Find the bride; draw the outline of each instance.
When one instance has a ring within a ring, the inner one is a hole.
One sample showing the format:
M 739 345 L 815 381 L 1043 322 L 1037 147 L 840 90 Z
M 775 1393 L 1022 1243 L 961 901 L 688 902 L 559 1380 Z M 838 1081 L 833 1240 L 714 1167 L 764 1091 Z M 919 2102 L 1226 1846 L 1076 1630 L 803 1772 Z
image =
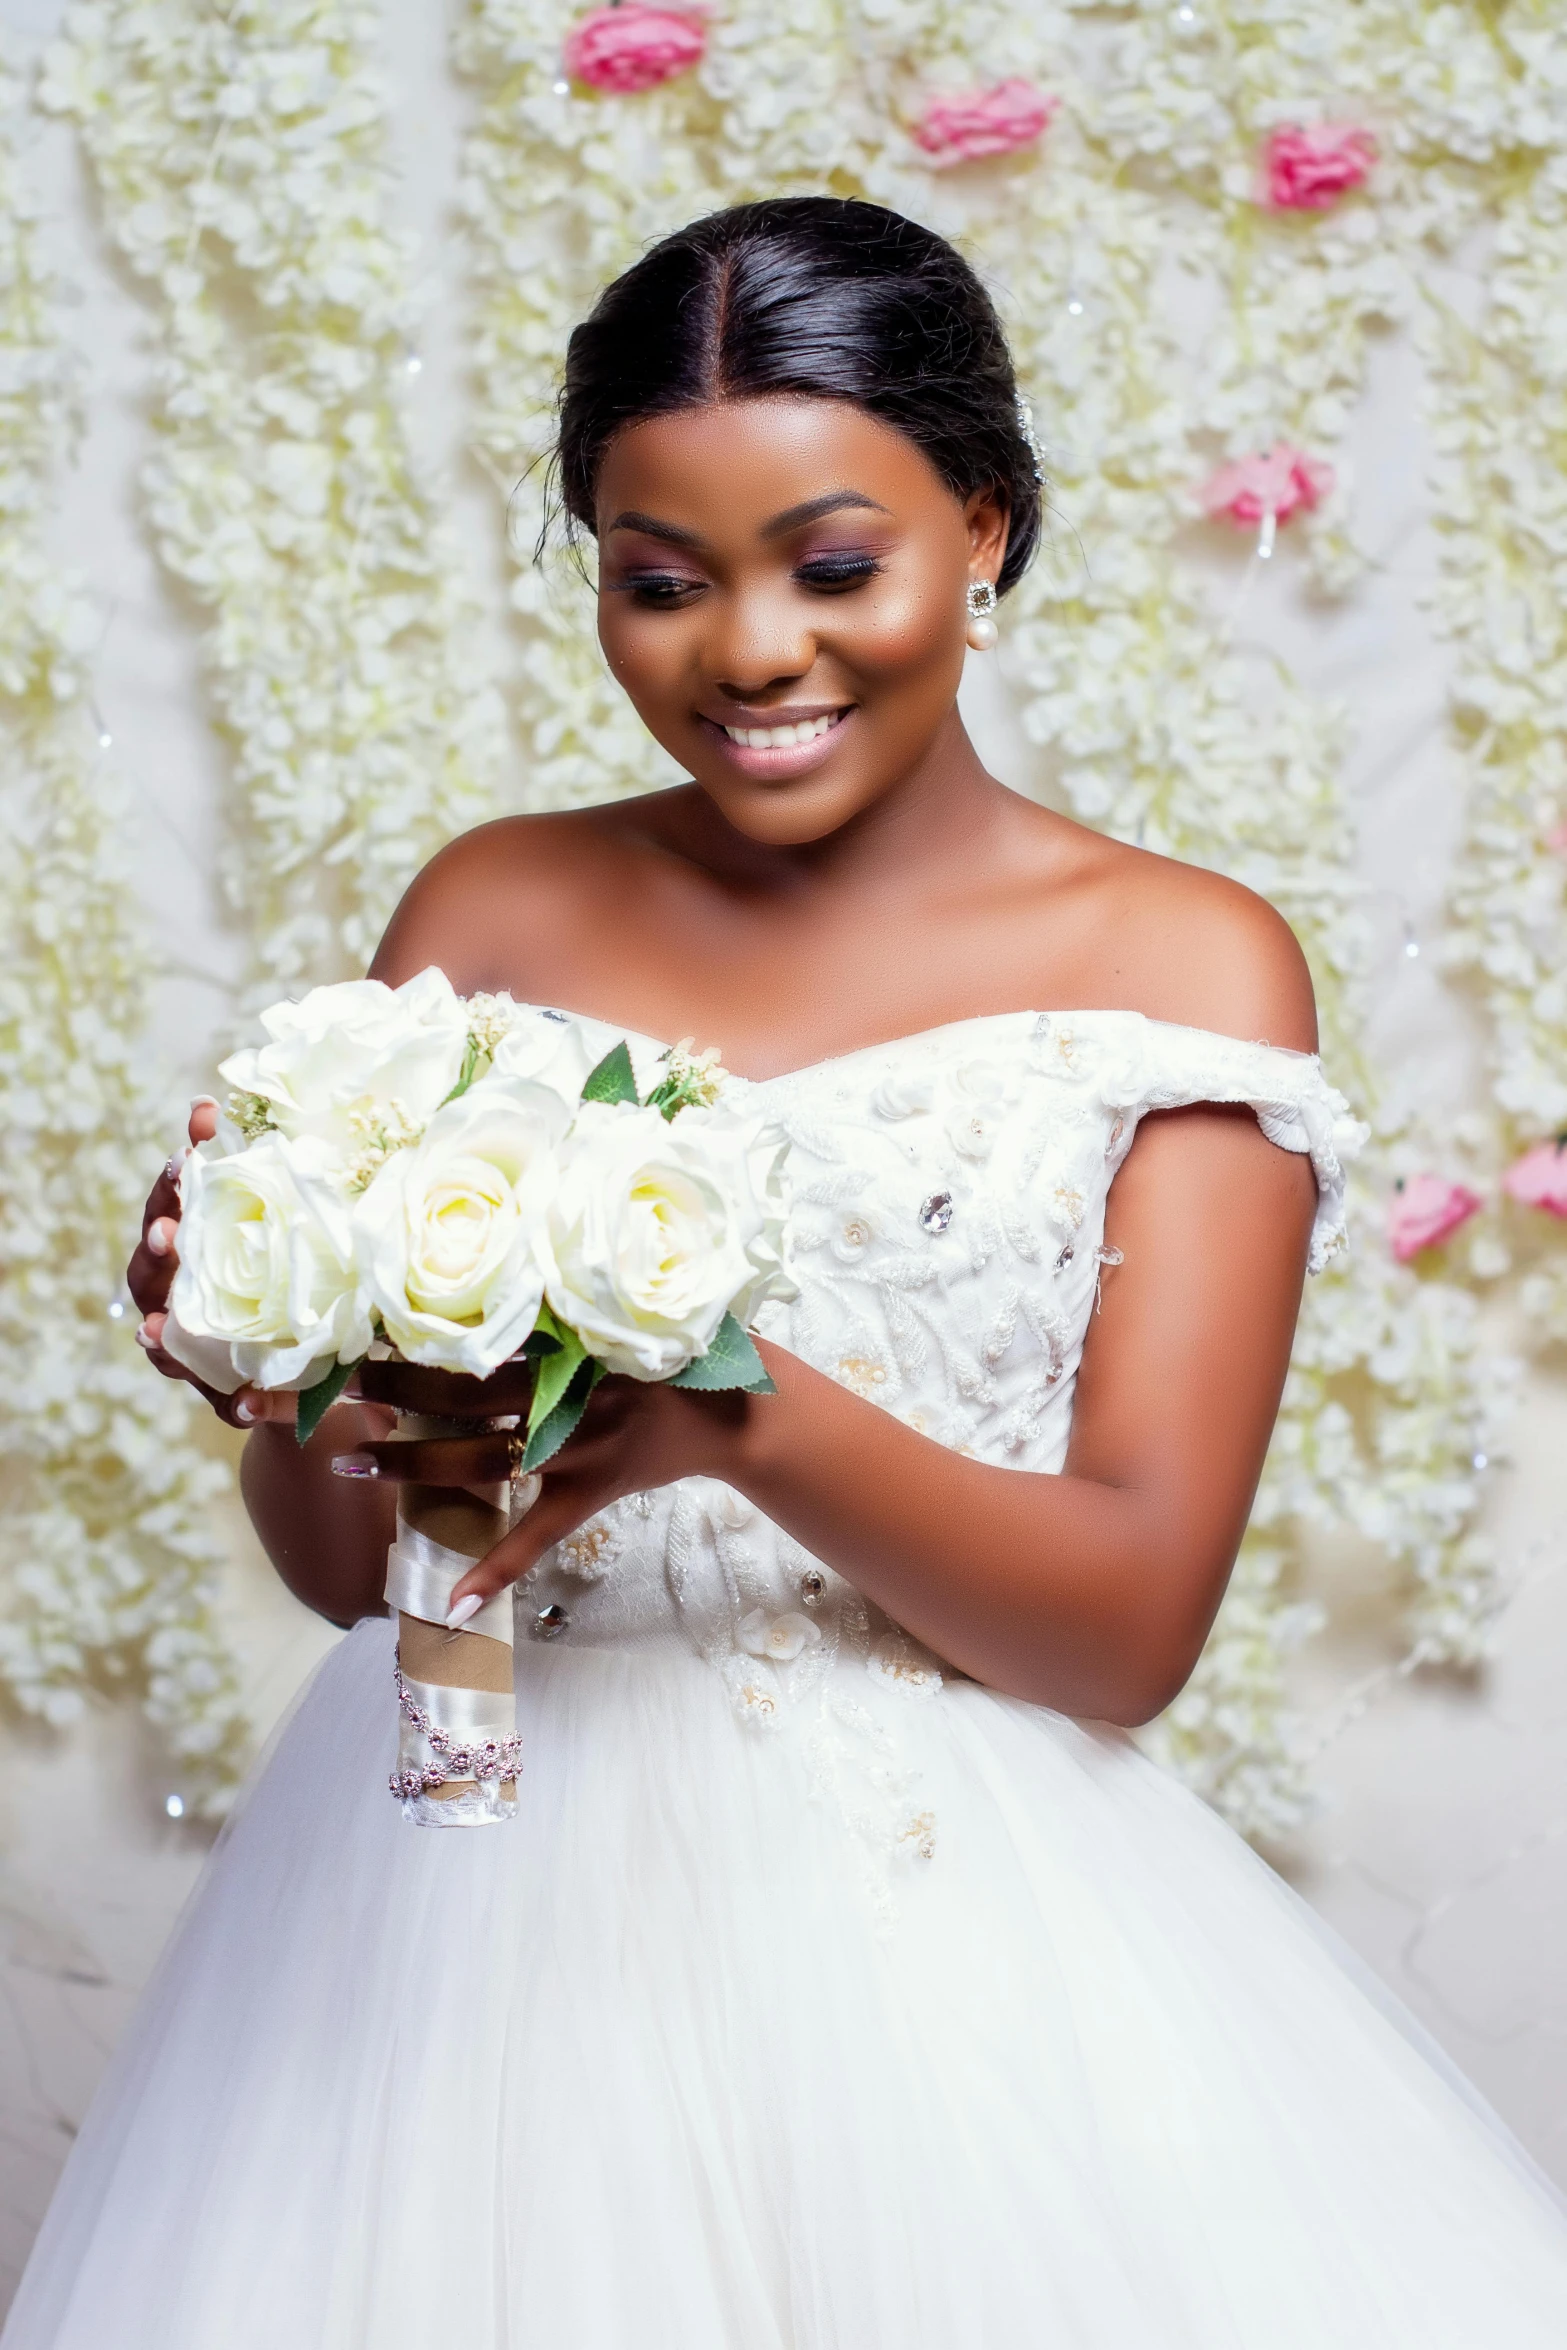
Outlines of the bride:
M 955 708 L 961 666 L 1036 547 L 1041 490 L 1001 328 L 973 273 L 926 229 L 862 203 L 804 198 L 723 212 L 668 239 L 612 285 L 571 340 L 558 446 L 565 514 L 596 541 L 602 648 L 640 716 L 694 780 L 651 799 L 497 823 L 449 847 L 409 890 L 374 967 L 393 986 L 437 964 L 461 991 L 508 990 L 540 1022 L 565 1005 L 649 1068 L 664 1039 L 707 1040 L 792 1141 L 799 1298 L 759 1326 L 775 1396 L 731 1398 L 609 1380 L 534 1504 L 456 1595 L 517 1594 L 517 1704 L 529 1754 L 513 1826 L 424 1834 L 390 1803 L 392 1637 L 381 1596 L 400 1454 L 378 1405 L 343 1401 L 301 1454 L 275 1395 L 213 1399 L 251 1433 L 244 1493 L 279 1573 L 347 1633 L 302 1698 L 218 1849 L 76 2147 L 3 2340 L 17 2350 L 1145 2350 L 1560 2350 L 1567 2337 L 1567 2227 L 1553 2193 L 1464 2085 L 1257 1858 L 1127 1737 L 1182 1688 L 1223 1593 L 1280 1398 L 1303 1273 L 1338 1244 L 1352 1121 L 1318 1069 L 1309 979 L 1286 924 L 1240 887 L 1097 836 L 1001 787 L 980 765 Z M 157 1368 L 179 1203 L 168 1175 L 154 1189 L 131 1280 Z M 500 1439 L 420 1448 L 425 1482 L 502 1475 Z

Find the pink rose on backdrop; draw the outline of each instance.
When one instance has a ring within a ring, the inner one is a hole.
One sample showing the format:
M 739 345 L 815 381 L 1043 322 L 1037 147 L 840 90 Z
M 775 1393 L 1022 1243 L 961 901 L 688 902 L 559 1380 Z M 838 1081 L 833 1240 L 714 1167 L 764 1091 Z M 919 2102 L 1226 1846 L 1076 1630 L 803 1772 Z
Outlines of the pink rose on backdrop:
M 947 95 L 930 100 L 913 134 L 917 144 L 942 168 L 1017 151 L 1036 141 L 1060 109 L 1060 99 L 1042 93 L 1024 79 L 1011 79 L 987 89 Z
M 1306 127 L 1282 126 L 1269 136 L 1262 153 L 1263 183 L 1261 198 L 1270 208 L 1284 210 L 1320 210 L 1366 180 L 1376 158 L 1376 144 L 1369 132 L 1349 125 L 1325 123 Z
M 1502 1188 L 1513 1198 L 1523 1204 L 1541 1209 L 1560 1218 L 1567 1219 L 1567 1138 L 1543 1141 L 1534 1146 L 1509 1168 L 1502 1179 Z
M 1556 854 L 1567 855 L 1567 820 L 1555 826 L 1545 837 L 1545 846 Z
M 643 93 L 691 67 L 703 56 L 707 29 L 697 16 L 629 1 L 625 5 L 598 7 L 575 23 L 564 45 L 564 64 L 570 77 L 598 90 L 617 95 Z
M 1393 1253 L 1400 1263 L 1407 1263 L 1425 1249 L 1443 1242 L 1483 1206 L 1480 1196 L 1462 1184 L 1434 1174 L 1421 1173 L 1408 1178 L 1394 1193 L 1388 1215 L 1388 1239 Z
M 1269 451 L 1253 453 L 1219 467 L 1199 492 L 1203 508 L 1212 517 L 1224 516 L 1241 527 L 1256 527 L 1271 513 L 1280 524 L 1300 509 L 1312 510 L 1332 488 L 1336 477 L 1331 465 L 1283 443 Z

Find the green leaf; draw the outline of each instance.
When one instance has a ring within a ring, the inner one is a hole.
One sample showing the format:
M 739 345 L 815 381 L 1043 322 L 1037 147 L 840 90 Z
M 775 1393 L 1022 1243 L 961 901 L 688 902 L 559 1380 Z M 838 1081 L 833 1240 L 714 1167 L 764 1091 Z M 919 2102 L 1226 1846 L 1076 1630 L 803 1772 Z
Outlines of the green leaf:
M 631 1103 L 637 1105 L 640 1101 L 628 1046 L 622 1038 L 603 1058 L 589 1074 L 584 1083 L 581 1098 L 583 1102 Z
M 534 1425 L 531 1412 L 529 1432 L 521 1466 L 525 1473 L 543 1466 L 565 1443 L 579 1422 L 603 1367 L 584 1359 L 579 1360 L 563 1395 Z M 554 1358 L 549 1358 L 543 1368 L 553 1367 Z
M 710 1392 L 740 1390 L 756 1394 L 772 1394 L 777 1391 L 751 1339 L 732 1314 L 726 1314 L 705 1354 L 694 1359 L 685 1370 L 675 1375 L 668 1383 L 677 1387 Z
M 440 1105 L 442 1107 L 464 1094 L 473 1084 L 479 1061 L 484 1056 L 477 1038 L 470 1034 L 466 1041 L 463 1060 L 456 1083 Z
M 336 1362 L 318 1382 L 298 1393 L 296 1427 L 296 1441 L 302 1447 L 309 1441 L 325 1414 L 340 1396 L 359 1364 L 356 1360 L 349 1363 Z
M 527 1426 L 529 1437 L 561 1402 L 585 1358 L 585 1350 L 574 1334 L 566 1333 L 554 1352 L 544 1356 L 537 1364 Z

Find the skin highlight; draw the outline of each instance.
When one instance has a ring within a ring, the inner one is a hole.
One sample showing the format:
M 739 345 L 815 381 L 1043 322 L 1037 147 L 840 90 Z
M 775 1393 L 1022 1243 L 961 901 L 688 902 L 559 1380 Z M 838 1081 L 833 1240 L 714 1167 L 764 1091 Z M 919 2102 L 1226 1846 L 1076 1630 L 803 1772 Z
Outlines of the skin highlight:
M 614 675 L 693 783 L 640 801 L 492 825 L 445 850 L 408 891 L 373 967 L 393 985 L 436 962 L 459 990 L 506 989 L 661 1037 L 722 1042 L 727 1067 L 759 1078 L 987 1012 L 1119 1008 L 1310 1052 L 1316 1043 L 1310 988 L 1298 947 L 1278 915 L 1235 884 L 1110 841 L 1010 792 L 984 771 L 957 712 L 969 579 L 998 577 L 1007 517 L 994 496 L 959 502 L 912 442 L 846 402 L 790 398 L 725 402 L 635 424 L 610 443 L 598 482 L 601 641 Z M 1123 1252 L 1084 1347 L 1068 1463 L 1055 1477 L 958 1458 L 776 1347 L 763 1347 L 780 1393 L 746 1400 L 606 1380 L 527 1518 L 457 1588 L 490 1595 L 616 1496 L 698 1473 L 728 1481 L 951 1664 L 998 1690 L 1086 1717 L 1134 1724 L 1163 1709 L 1191 1671 L 1228 1577 L 1277 1409 L 1298 1304 L 1314 1197 L 1310 1166 L 1263 1139 L 1250 1112 L 1213 1105 L 1147 1116 L 1109 1198 L 1106 1240 Z M 214 1406 L 253 1430 L 242 1470 L 247 1506 L 285 1582 L 333 1621 L 378 1613 L 397 1474 L 465 1485 L 503 1472 L 493 1439 L 391 1447 L 383 1404 L 341 1403 L 303 1453 L 293 1444 L 292 1399 L 245 1392 Z M 177 1193 L 167 1177 L 153 1191 L 130 1277 L 155 1365 L 183 1376 L 156 1344 L 177 1252 Z M 825 718 L 827 731 L 777 746 L 732 738 Z M 351 1452 L 364 1478 L 333 1477 L 331 1458 Z

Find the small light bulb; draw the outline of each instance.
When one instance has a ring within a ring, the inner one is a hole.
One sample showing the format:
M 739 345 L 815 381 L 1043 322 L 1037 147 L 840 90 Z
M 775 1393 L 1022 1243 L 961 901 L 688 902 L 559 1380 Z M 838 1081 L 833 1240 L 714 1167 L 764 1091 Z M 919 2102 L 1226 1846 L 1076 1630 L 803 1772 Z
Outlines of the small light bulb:
M 1475 1452 L 1472 1458 L 1472 1466 L 1477 1471 L 1484 1471 L 1489 1466 L 1489 1456 L 1484 1450 Z
M 1078 316 L 1083 313 L 1084 305 L 1081 298 L 1074 295 L 1068 300 L 1066 307 L 1069 315 Z
M 1183 4 L 1176 9 L 1176 20 L 1183 25 L 1190 25 L 1196 21 L 1196 11 L 1192 6 Z
M 107 1311 L 108 1317 L 115 1320 L 123 1318 L 125 1311 L 124 1303 L 118 1299 L 114 1299 L 108 1304 Z
M 100 730 L 97 736 L 97 742 L 100 749 L 106 750 L 112 746 L 113 737 L 108 730 Z
M 169 1818 L 175 1820 L 181 1819 L 185 1812 L 185 1803 L 183 1798 L 178 1792 L 172 1792 L 165 1797 L 164 1810 Z
M 417 355 L 408 357 L 406 364 L 406 371 L 413 376 L 422 371 L 422 361 Z
M 1420 954 L 1420 946 L 1418 941 L 1412 937 L 1406 940 L 1403 951 L 1407 959 L 1417 959 Z
M 557 79 L 552 86 L 552 93 L 560 98 L 570 95 L 570 82 L 564 79 Z

